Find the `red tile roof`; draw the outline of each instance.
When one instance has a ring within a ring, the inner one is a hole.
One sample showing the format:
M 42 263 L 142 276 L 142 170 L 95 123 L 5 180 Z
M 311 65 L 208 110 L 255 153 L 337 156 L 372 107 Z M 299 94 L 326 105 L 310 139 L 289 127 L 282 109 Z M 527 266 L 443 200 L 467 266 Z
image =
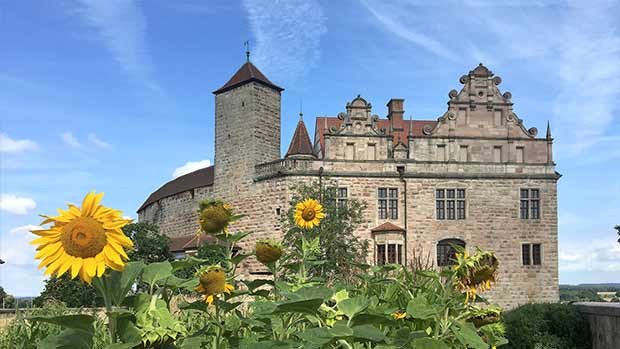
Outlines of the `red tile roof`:
M 371 232 L 376 232 L 395 231 L 400 231 L 404 232 L 406 230 L 395 225 L 390 222 L 386 222 L 382 224 L 372 229 L 371 228 Z
M 216 239 L 212 236 L 208 235 L 199 235 L 194 234 L 190 235 L 176 237 L 171 237 L 169 243 L 169 248 L 170 252 L 181 252 L 189 250 L 197 250 L 201 246 L 206 243 L 215 243 Z
M 166 183 L 150 195 L 144 203 L 139 207 L 138 213 L 153 203 L 170 196 L 196 188 L 213 185 L 214 177 L 214 166 L 210 166 L 176 178 Z
M 429 125 L 434 128 L 437 122 L 434 120 L 395 120 L 394 125 L 394 132 L 392 133 L 394 146 L 400 141 L 407 146 L 409 130 L 411 127 L 411 135 L 415 137 L 424 137 L 423 129 L 425 125 Z M 325 148 L 325 129 L 328 129 L 332 127 L 339 128 L 343 121 L 335 117 L 317 117 L 316 120 L 315 133 L 318 137 L 315 136 L 315 142 L 318 141 L 321 146 L 321 151 L 324 152 Z M 389 134 L 390 130 L 390 119 L 379 119 L 377 123 L 377 129 L 385 129 Z
M 288 157 L 292 155 L 314 155 L 312 145 L 304 122 L 300 114 L 300 118 L 285 157 Z
M 277 90 L 280 92 L 284 90 L 284 89 L 274 84 L 259 70 L 252 63 L 248 61 L 239 68 L 239 69 L 225 85 L 218 89 L 212 92 L 214 94 L 218 94 L 222 93 L 249 82 L 254 81 L 262 84 Z

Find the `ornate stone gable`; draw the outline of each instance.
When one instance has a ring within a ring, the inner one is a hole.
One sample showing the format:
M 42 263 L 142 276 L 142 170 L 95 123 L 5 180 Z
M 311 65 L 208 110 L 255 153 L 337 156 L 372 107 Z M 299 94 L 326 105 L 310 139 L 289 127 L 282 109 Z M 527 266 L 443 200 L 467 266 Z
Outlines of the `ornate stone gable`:
M 378 116 L 372 113 L 372 105 L 359 95 L 351 101 L 346 104 L 346 112 L 342 112 L 338 114 L 338 119 L 343 121 L 342 122 L 339 129 L 333 128 L 329 129 L 329 134 L 336 135 L 353 135 L 376 136 L 383 136 L 387 134 L 386 129 L 379 129 L 377 126 Z
M 448 110 L 442 116 L 438 118 L 438 122 L 432 130 L 425 132 L 428 136 L 479 136 L 502 137 L 531 139 L 536 138 L 538 132 L 536 128 L 526 129 L 522 121 L 513 110 L 512 96 L 510 92 L 501 92 L 498 87 L 502 83 L 502 79 L 480 63 L 477 67 L 461 77 L 459 81 L 463 86 L 459 93 L 454 89 L 449 92 Z

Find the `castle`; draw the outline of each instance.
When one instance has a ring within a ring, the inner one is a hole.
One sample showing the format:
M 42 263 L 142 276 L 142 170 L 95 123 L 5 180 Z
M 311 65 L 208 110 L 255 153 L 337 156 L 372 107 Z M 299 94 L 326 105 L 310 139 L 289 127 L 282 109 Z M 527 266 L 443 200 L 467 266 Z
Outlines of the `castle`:
M 429 251 L 438 267 L 450 264 L 453 243 L 471 249 L 476 246 L 496 252 L 500 262 L 498 284 L 486 295 L 493 301 L 509 309 L 527 302 L 558 302 L 557 183 L 561 175 L 556 172 L 552 154 L 553 139 L 548 124 L 546 135 L 539 138 L 537 128 L 526 128 L 514 111 L 510 92 L 501 93 L 498 87 L 503 80 L 481 64 L 459 79 L 461 90 L 450 90 L 447 111 L 436 120 L 406 120 L 403 99 L 391 99 L 387 104 L 387 117 L 382 118 L 373 113 L 372 105 L 359 95 L 346 104 L 345 110 L 336 116 L 316 117 L 314 139 L 312 143 L 301 115 L 286 155 L 281 157 L 280 140 L 282 88 L 274 84 L 248 60 L 225 85 L 215 91 L 215 150 L 214 165 L 174 179 L 152 193 L 138 210 L 139 221 L 153 223 L 172 238 L 173 250 L 177 252 L 194 248 L 192 237 L 197 229 L 197 203 L 206 198 L 220 198 L 230 203 L 240 212 L 248 215 L 235 228 L 254 232 L 241 248 L 250 252 L 256 240 L 281 235 L 280 217 L 287 212 L 291 184 L 326 177 L 336 182 L 340 199 L 356 199 L 366 201 L 366 222 L 356 231 L 357 237 L 371 241 L 368 262 L 408 264 L 414 251 Z M 243 269 L 249 277 L 262 271 L 256 260 L 248 259 Z

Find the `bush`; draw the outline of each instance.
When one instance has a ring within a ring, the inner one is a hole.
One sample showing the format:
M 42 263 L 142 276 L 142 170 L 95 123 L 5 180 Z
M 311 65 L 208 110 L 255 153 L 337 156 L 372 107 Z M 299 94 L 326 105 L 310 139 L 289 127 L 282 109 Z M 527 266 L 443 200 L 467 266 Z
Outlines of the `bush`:
M 506 313 L 504 319 L 506 330 L 506 336 L 509 342 L 506 348 L 519 349 L 582 349 L 592 348 L 591 335 L 588 323 L 575 307 L 569 304 L 527 304 Z

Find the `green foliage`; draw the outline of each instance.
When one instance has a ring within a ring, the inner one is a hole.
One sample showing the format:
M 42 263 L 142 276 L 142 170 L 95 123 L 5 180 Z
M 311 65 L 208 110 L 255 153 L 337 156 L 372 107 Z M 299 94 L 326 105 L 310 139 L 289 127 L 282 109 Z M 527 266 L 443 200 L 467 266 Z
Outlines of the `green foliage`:
M 505 348 L 512 349 L 546 348 L 553 349 L 588 349 L 592 347 L 590 330 L 587 322 L 574 306 L 567 304 L 527 304 L 506 313 L 504 317 L 504 322 L 509 343 Z
M 608 283 L 604 284 L 591 284 L 569 285 L 559 285 L 560 296 L 560 300 L 564 302 L 580 302 L 589 301 L 600 302 L 605 301 L 602 297 L 598 295 L 598 292 L 620 292 L 620 284 Z
M 320 187 L 317 181 L 307 184 L 301 183 L 292 187 L 290 207 L 282 221 L 284 229 L 289 232 L 284 236 L 284 242 L 289 248 L 300 243 L 300 236 L 305 235 L 310 239 L 318 237 L 320 242 L 318 258 L 324 262 L 314 268 L 311 272 L 331 280 L 347 280 L 352 277 L 357 264 L 364 263 L 368 252 L 368 242 L 357 238 L 353 233 L 364 220 L 363 211 L 366 207 L 365 202 L 349 197 L 345 205 L 339 205 L 337 198 L 337 190 L 335 183 L 326 179 Z M 322 220 L 320 225 L 310 230 L 306 230 L 302 233 L 295 225 L 293 217 L 295 209 L 295 204 L 305 198 L 314 198 L 322 204 L 326 217 Z
M 618 243 L 620 243 L 620 225 L 617 225 L 613 228 L 617 230 L 617 234 L 619 235 Z
M 236 269 L 249 255 L 235 252 L 249 232 L 219 233 L 215 235 L 218 265 L 211 265 L 209 260 L 193 256 L 177 261 L 140 261 L 128 263 L 122 272 L 108 270 L 103 276 L 93 278 L 93 286 L 103 297 L 108 333 L 104 335 L 101 317 L 84 314 L 68 314 L 66 310 L 48 314 L 34 314 L 24 320 L 27 325 L 43 329 L 27 338 L 43 348 L 161 348 L 282 348 L 299 349 L 304 348 L 395 349 L 399 348 L 486 349 L 506 344 L 499 307 L 479 307 L 462 287 L 462 275 L 474 275 L 479 265 L 476 261 L 493 254 L 478 250 L 470 256 L 463 256 L 458 267 L 441 270 L 411 270 L 399 265 L 370 266 L 360 263 L 365 253 L 362 244 L 352 240 L 356 213 L 346 213 L 347 220 L 341 227 L 325 218 L 320 226 L 334 233 L 340 232 L 349 245 L 331 249 L 322 239 L 341 245 L 341 238 L 331 238 L 320 228 L 309 231 L 291 227 L 287 235 L 292 242 L 283 256 L 264 262 L 272 274 L 270 278 L 241 281 Z M 332 282 L 339 272 L 334 269 L 341 266 L 349 271 L 345 281 Z M 187 278 L 179 276 L 179 271 L 198 270 Z M 177 312 L 173 304 L 184 298 L 189 291 L 193 295 L 180 302 Z M 344 214 L 333 206 L 331 213 L 337 216 Z M 362 206 L 349 202 L 357 212 Z M 353 261 L 340 259 L 347 254 Z M 241 218 L 231 213 L 231 220 Z M 135 284 L 145 286 L 134 289 Z
M 129 259 L 132 261 L 142 261 L 146 263 L 160 262 L 167 260 L 173 260 L 174 256 L 169 252 L 169 238 L 160 232 L 157 226 L 145 223 L 134 223 L 125 225 L 122 229 L 125 234 L 131 239 L 134 244 L 134 249 L 128 252 Z
M 40 307 L 49 300 L 55 300 L 63 302 L 66 306 L 71 308 L 88 307 L 98 307 L 103 305 L 103 300 L 92 287 L 84 283 L 78 279 L 71 279 L 69 274 L 67 273 L 58 278 L 52 277 L 45 281 L 45 286 L 40 295 L 33 300 L 35 306 Z
M 0 330 L 0 348 L 16 348 L 23 349 L 46 348 L 61 348 L 63 341 L 70 341 L 68 348 L 87 348 L 77 343 L 87 344 L 89 348 L 101 349 L 106 347 L 109 341 L 106 336 L 103 321 L 84 314 L 78 314 L 70 315 L 67 308 L 62 302 L 51 300 L 46 302 L 39 308 L 26 311 L 20 311 L 14 319 L 4 329 Z M 63 326 L 67 329 L 65 335 L 61 335 Z

